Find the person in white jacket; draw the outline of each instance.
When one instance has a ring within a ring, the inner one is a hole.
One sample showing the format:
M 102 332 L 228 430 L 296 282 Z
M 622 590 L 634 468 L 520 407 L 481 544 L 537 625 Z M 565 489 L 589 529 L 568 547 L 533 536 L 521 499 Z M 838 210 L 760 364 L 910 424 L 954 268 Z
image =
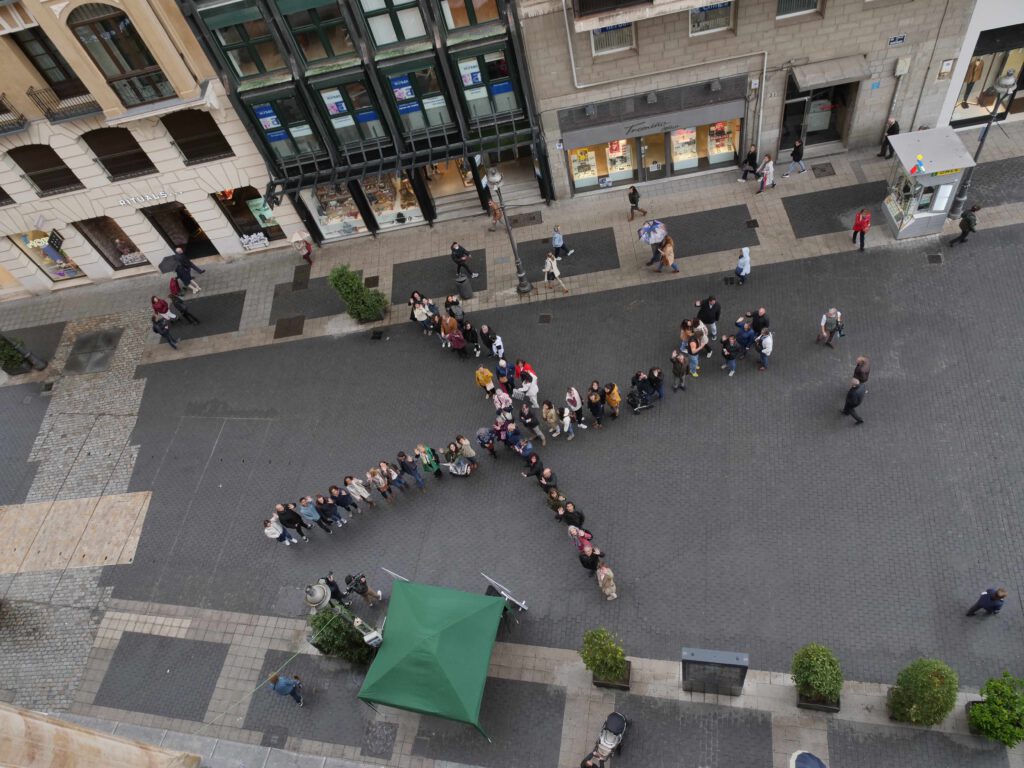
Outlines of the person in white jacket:
M 767 371 L 769 358 L 773 350 L 773 333 L 765 326 L 755 341 L 755 345 L 759 352 L 759 371 Z
M 751 269 L 750 250 L 748 247 L 743 247 L 737 262 L 735 273 L 739 281 L 742 286 L 749 277 Z
M 774 165 L 771 154 L 765 154 L 761 164 L 758 169 L 761 181 L 760 188 L 756 194 L 759 194 L 769 187 L 775 188 L 776 184 L 774 178 Z
M 285 544 L 287 546 L 296 543 L 296 540 L 285 530 L 275 512 L 270 519 L 263 521 L 265 535 L 269 538 Z
M 556 281 L 561 286 L 564 294 L 570 291 L 560 279 L 560 271 L 557 265 L 557 260 L 553 252 L 548 252 L 545 260 L 543 269 L 544 273 L 544 283 L 547 289 L 551 289 Z
M 528 401 L 533 408 L 540 408 L 537 397 L 539 388 L 536 377 L 525 371 L 521 378 L 521 386 L 513 390 L 513 395 L 518 398 Z
M 358 501 L 366 502 L 371 508 L 375 506 L 375 502 L 370 497 L 370 492 L 362 482 L 352 476 L 346 476 L 343 483 L 346 489 L 352 497 Z

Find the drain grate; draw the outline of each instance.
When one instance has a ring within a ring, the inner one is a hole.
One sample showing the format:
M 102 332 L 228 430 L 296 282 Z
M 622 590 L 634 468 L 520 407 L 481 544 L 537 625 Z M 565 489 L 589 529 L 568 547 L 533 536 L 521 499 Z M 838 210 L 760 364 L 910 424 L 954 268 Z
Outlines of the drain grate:
M 274 339 L 284 338 L 301 335 L 303 332 L 305 316 L 299 316 L 295 317 L 278 319 L 275 328 Z
M 511 215 L 508 218 L 509 223 L 512 228 L 539 224 L 543 223 L 542 212 L 537 211 Z
M 724 284 L 729 285 L 733 285 L 737 282 L 736 281 L 735 277 L 731 276 L 726 276 L 722 279 L 724 280 Z
M 383 331 L 379 330 L 372 330 L 371 333 L 371 340 L 381 340 L 383 337 Z
M 547 324 L 551 323 L 552 317 L 551 313 L 544 313 L 539 315 L 539 323 L 543 324 Z
M 757 219 L 751 219 L 746 222 L 747 229 L 748 228 L 754 229 L 759 227 L 759 223 Z
M 927 259 L 928 264 L 939 264 L 943 263 L 943 258 L 942 254 L 928 254 Z
M 288 729 L 281 726 L 268 726 L 263 733 L 261 741 L 261 746 L 279 749 L 284 749 L 288 738 Z
M 391 759 L 397 735 L 398 724 L 386 722 L 368 722 L 361 745 L 360 754 L 366 757 L 372 757 L 387 760 Z
M 822 163 L 824 164 L 812 165 L 811 169 L 814 174 L 815 178 L 822 178 L 836 175 L 833 165 L 830 163 Z

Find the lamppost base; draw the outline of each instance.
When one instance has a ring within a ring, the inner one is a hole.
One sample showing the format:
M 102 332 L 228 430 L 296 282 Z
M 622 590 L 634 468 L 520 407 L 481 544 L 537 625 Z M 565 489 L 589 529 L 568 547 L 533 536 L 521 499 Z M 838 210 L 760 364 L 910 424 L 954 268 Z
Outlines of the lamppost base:
M 516 290 L 519 295 L 526 295 L 532 293 L 533 287 L 526 277 L 524 273 L 517 275 L 519 281 Z

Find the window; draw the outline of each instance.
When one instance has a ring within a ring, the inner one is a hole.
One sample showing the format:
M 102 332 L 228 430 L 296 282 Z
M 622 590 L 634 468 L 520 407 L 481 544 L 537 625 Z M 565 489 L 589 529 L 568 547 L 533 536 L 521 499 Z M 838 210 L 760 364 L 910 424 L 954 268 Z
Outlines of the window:
M 25 177 L 32 185 L 40 196 L 52 195 L 85 187 L 51 147 L 44 145 L 24 145 L 9 150 L 8 155 L 21 169 Z
M 0 206 L 9 205 L 14 203 L 14 201 L 7 192 L 0 187 Z
M 250 104 L 250 108 L 270 148 L 279 159 L 288 159 L 300 154 L 321 153 L 322 149 L 305 112 L 294 96 L 283 96 Z
M 95 3 L 80 6 L 70 13 L 68 25 L 126 108 L 174 97 L 175 93 L 128 16 L 115 7 Z
M 271 73 L 285 70 L 287 66 L 260 8 L 254 0 L 244 0 L 204 11 L 200 8 L 200 15 L 213 32 L 214 38 L 223 52 L 236 76 L 240 79 L 262 76 Z
M 174 144 L 182 156 L 186 166 L 233 156 L 233 152 L 210 113 L 198 110 L 182 110 L 160 118 L 171 137 Z
M 480 24 L 498 19 L 499 15 L 497 0 L 441 0 L 442 9 L 448 29 L 455 29 Z
M 216 192 L 211 196 L 227 217 L 239 236 L 249 238 L 263 236 L 267 241 L 281 239 L 286 236 L 277 222 L 272 210 L 259 192 L 250 186 Z
M 368 139 L 385 137 L 386 134 L 366 87 L 360 82 L 325 86 L 317 89 L 339 144 L 339 145 L 356 144 Z
M 424 37 L 426 33 L 417 2 L 396 2 L 392 0 L 359 0 L 376 46 Z
M 630 23 L 622 24 L 599 28 L 591 32 L 592 51 L 594 56 L 633 49 L 635 45 L 634 25 Z
M 819 10 L 820 0 L 777 0 L 777 18 L 792 16 L 815 12 Z
M 730 1 L 701 6 L 690 10 L 690 37 L 719 31 L 733 29 L 734 2 Z
M 14 33 L 12 37 L 25 55 L 57 96 L 61 99 L 84 95 L 89 93 L 64 58 L 39 27 L 31 27 Z
M 472 117 L 481 118 L 492 114 L 516 111 L 519 107 L 505 52 L 497 51 L 458 60 L 457 64 L 469 113 Z
M 294 39 L 307 63 L 322 61 L 356 53 L 352 40 L 336 2 L 324 4 L 324 0 L 278 0 L 278 8 L 284 16 Z
M 37 267 L 44 272 L 51 281 L 56 282 L 85 276 L 75 262 L 69 258 L 62 248 L 64 238 L 56 231 L 32 230 L 8 237 Z
M 428 66 L 414 71 L 389 76 L 389 83 L 396 107 L 405 129 L 409 132 L 451 123 L 451 119 L 445 98 L 441 91 L 439 81 L 433 66 Z
M 95 158 L 106 171 L 108 178 L 112 181 L 155 173 L 157 169 L 132 135 L 129 130 L 122 128 L 105 128 L 87 132 L 81 137 L 93 153 Z
M 71 223 L 73 227 L 82 235 L 113 269 L 118 270 L 150 263 L 139 250 L 114 219 L 104 216 Z

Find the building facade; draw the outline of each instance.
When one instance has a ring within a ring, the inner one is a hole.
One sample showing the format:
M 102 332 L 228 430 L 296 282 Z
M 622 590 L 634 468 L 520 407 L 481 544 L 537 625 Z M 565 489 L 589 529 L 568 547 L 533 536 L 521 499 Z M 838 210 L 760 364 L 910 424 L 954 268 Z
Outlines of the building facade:
M 937 124 L 949 84 L 935 75 L 942 61 L 957 57 L 973 4 L 930 0 L 738 0 L 710 3 L 705 0 L 522 0 L 519 10 L 530 68 L 546 75 L 536 80 L 535 93 L 556 196 L 734 167 L 752 145 L 785 163 L 797 137 L 804 141 L 808 157 L 879 143 L 889 113 L 895 116 L 904 130 Z
M 514 8 L 499 0 L 179 0 L 184 12 L 227 82 L 233 102 L 262 148 L 273 177 L 266 197 L 273 202 L 293 200 L 310 232 L 321 242 L 435 221 L 447 210 L 487 208 L 486 167 L 500 162 L 504 175 L 518 181 L 531 201 L 544 199 L 548 175 Z
M 0 4 L 0 69 L 4 74 L 0 107 L 0 300 L 156 271 L 160 261 L 179 246 L 192 257 L 263 250 L 301 225 L 290 204 L 270 210 L 262 196 L 269 179 L 262 156 L 233 109 L 203 51 L 172 0 L 94 2 L 23 0 Z

